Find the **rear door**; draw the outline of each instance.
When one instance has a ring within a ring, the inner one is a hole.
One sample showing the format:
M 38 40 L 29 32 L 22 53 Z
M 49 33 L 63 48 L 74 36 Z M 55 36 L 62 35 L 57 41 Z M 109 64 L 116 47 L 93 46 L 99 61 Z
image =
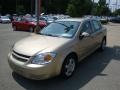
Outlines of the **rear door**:
M 30 24 L 28 20 L 26 19 L 24 19 L 23 24 L 23 28 L 21 29 L 25 30 L 29 30 L 30 26 Z
M 20 29 L 21 31 L 21 26 L 22 18 L 18 18 L 16 22 L 15 20 L 15 25 L 19 31 Z
M 97 49 L 98 45 L 99 47 L 101 43 L 103 38 L 103 31 L 102 33 L 103 29 L 102 31 L 103 28 L 100 22 L 96 20 L 92 20 L 91 22 L 93 30 L 94 31 L 93 36 L 95 44 L 94 44 Z
M 19 18 L 18 20 L 17 27 L 19 30 L 23 30 L 24 26 L 23 22 L 24 24 L 24 19 L 23 18 Z

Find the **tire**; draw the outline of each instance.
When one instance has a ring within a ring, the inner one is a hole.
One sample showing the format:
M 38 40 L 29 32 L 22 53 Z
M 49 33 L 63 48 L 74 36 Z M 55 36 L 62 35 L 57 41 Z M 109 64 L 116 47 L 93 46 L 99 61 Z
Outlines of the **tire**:
M 17 31 L 17 27 L 15 26 L 13 26 L 13 31 Z
M 34 28 L 32 27 L 30 27 L 29 32 L 32 32 L 30 33 L 34 32 Z
M 76 59 L 77 59 L 74 55 L 70 55 L 64 60 L 61 71 L 61 76 L 66 79 L 72 76 L 76 70 L 77 64 Z
M 100 50 L 100 51 L 104 51 L 106 46 L 106 39 L 104 38 L 101 43 Z

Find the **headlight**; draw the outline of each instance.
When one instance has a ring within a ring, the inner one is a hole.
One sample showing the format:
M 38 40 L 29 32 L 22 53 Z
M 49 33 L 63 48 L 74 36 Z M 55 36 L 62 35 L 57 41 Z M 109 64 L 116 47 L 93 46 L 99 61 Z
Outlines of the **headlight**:
M 32 57 L 31 60 L 32 65 L 33 64 L 37 64 L 42 65 L 50 63 L 55 57 L 56 55 L 56 53 L 38 53 Z

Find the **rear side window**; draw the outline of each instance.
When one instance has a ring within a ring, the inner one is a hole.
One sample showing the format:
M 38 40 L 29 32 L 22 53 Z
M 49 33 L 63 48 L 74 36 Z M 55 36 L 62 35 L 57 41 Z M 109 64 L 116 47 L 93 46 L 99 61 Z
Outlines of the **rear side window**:
M 86 32 L 90 34 L 92 33 L 92 29 L 90 21 L 88 21 L 84 23 L 81 30 L 81 33 Z
M 99 21 L 94 20 L 92 21 L 93 27 L 95 32 L 101 30 L 102 27 Z

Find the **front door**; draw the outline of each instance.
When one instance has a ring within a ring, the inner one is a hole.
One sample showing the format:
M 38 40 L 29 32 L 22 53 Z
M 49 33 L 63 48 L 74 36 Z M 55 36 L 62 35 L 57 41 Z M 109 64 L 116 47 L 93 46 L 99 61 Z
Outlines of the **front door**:
M 83 37 L 81 40 L 80 38 L 77 45 L 79 54 L 79 58 L 81 58 L 81 59 L 85 57 L 90 53 L 91 53 L 94 47 L 93 34 L 92 36 L 93 32 L 90 21 L 87 21 L 83 23 L 81 27 L 80 34 L 80 35 L 84 32 L 88 33 L 90 35 L 87 37 Z

